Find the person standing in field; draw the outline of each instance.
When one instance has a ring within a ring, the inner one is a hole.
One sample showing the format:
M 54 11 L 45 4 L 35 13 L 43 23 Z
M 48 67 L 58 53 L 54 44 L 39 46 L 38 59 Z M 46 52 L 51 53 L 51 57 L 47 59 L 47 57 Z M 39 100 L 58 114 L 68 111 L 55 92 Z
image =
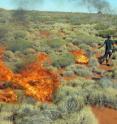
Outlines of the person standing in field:
M 105 60 L 108 67 L 109 65 L 110 67 L 110 61 L 111 61 L 114 48 L 114 44 L 112 40 L 111 41 L 111 37 L 112 36 L 108 35 L 106 40 L 105 40 L 104 44 L 99 47 L 100 48 L 104 47 L 105 45 L 105 52 L 103 56 L 99 58 L 99 61 L 101 65 Z

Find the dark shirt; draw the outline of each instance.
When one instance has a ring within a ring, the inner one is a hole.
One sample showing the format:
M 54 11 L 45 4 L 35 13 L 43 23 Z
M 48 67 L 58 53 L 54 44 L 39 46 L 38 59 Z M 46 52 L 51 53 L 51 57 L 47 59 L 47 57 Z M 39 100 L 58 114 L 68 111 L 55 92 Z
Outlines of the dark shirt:
M 106 51 L 114 50 L 113 49 L 113 41 L 111 40 L 105 40 L 105 43 L 104 41 Z

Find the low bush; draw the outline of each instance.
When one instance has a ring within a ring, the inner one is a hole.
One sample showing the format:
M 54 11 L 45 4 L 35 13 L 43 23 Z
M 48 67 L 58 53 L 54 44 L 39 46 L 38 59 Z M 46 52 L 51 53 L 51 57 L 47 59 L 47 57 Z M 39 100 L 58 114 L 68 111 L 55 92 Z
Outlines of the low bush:
M 112 80 L 111 80 L 107 78 L 104 78 L 100 79 L 101 80 L 97 83 L 103 88 L 106 88 L 113 87 L 113 83 Z
M 93 113 L 92 112 L 91 108 L 87 107 L 84 107 L 78 114 L 77 112 L 67 115 L 69 116 L 62 118 L 64 119 L 59 119 L 51 124 L 98 124 L 98 122 Z
M 32 45 L 33 44 L 29 41 L 23 39 L 21 40 L 15 40 L 6 42 L 6 45 L 9 51 L 10 50 L 14 52 L 17 51 L 23 51 L 27 48 L 31 47 Z
M 40 52 L 46 52 L 51 51 L 51 49 L 49 45 L 48 46 L 47 41 L 43 40 L 39 41 L 41 40 L 37 41 L 36 41 L 32 43 L 32 47 L 35 51 Z
M 115 79 L 117 79 L 117 70 L 113 70 L 112 73 L 112 77 Z
M 22 39 L 26 40 L 27 38 L 27 32 L 22 30 L 18 30 L 14 32 L 14 39 L 17 40 L 24 40 Z
M 91 47 L 88 45 L 84 43 L 83 43 L 79 45 L 79 48 L 84 50 L 87 51 L 91 51 Z
M 15 61 L 16 59 L 15 55 L 12 51 L 8 50 L 6 50 L 4 54 L 4 60 L 8 62 Z
M 114 52 L 112 57 L 115 61 L 117 58 L 117 52 Z M 116 47 L 115 49 L 117 49 Z
M 78 90 L 72 87 L 68 86 L 61 86 L 61 88 L 57 90 L 57 91 L 54 95 L 54 99 L 53 97 L 54 103 L 58 103 L 62 101 L 64 101 L 64 99 L 70 96 L 77 95 L 78 94 Z
M 76 74 L 82 77 L 91 77 L 92 75 L 92 71 L 88 68 L 84 66 L 80 66 L 75 69 L 75 74 Z
M 55 49 L 59 48 L 64 45 L 66 44 L 65 40 L 59 39 L 55 39 L 47 41 L 47 43 L 51 48 Z
M 0 42 L 1 42 L 5 40 L 6 40 L 6 38 L 8 34 L 9 30 L 8 26 L 4 25 L 5 26 L 1 25 L 0 26 Z
M 72 40 L 72 43 L 78 46 L 82 43 L 87 44 L 90 46 L 92 43 L 100 43 L 101 41 L 101 39 L 94 36 L 83 34 L 79 34 L 76 38 Z
M 49 118 L 51 122 L 52 121 L 56 121 L 58 119 L 62 118 L 62 113 L 61 113 L 59 109 L 58 111 L 58 108 L 56 106 L 52 105 L 50 106 L 49 104 L 44 111 L 43 109 L 43 112 L 42 112 L 45 117 L 45 118 Z
M 110 27 L 108 26 L 110 25 L 99 23 L 97 24 L 96 24 L 94 28 L 97 30 L 104 30 Z
M 89 60 L 89 66 L 91 66 L 93 68 L 97 68 L 99 66 L 99 62 L 98 61 L 95 57 L 91 57 Z
M 9 112 L 7 113 L 12 112 L 13 113 L 19 109 L 19 105 L 18 104 L 14 105 L 12 104 L 2 103 L 1 106 L 1 112 Z
M 88 94 L 87 100 L 88 104 L 97 105 L 101 106 L 110 107 L 116 109 L 117 109 L 117 103 L 116 105 L 117 101 L 117 93 L 115 89 L 111 88 L 106 88 L 108 89 L 95 89 L 94 91 L 94 89 L 90 91 L 89 96 Z
M 117 30 L 113 29 L 104 29 L 106 30 L 102 30 L 98 32 L 98 36 L 105 37 L 109 34 L 110 35 L 115 35 L 117 31 Z
M 68 53 L 62 53 L 60 54 L 52 53 L 51 52 L 50 57 L 52 61 L 52 65 L 56 67 L 60 67 L 59 68 L 68 66 L 74 63 L 75 63 L 75 61 L 74 56 Z
M 77 77 L 79 78 L 69 81 L 67 81 L 66 85 L 69 86 L 73 87 L 75 90 L 75 87 L 78 91 L 79 93 L 82 89 L 82 92 L 84 88 L 87 88 L 91 86 L 94 87 L 92 86 L 96 86 L 96 82 L 93 80 L 87 79 L 86 81 L 86 79 L 82 77 Z M 80 90 L 80 91 L 79 92 L 79 90 Z
M 75 112 L 79 112 L 84 106 L 84 101 L 83 97 L 82 97 L 75 95 L 71 95 L 73 96 L 70 96 L 66 98 L 61 102 L 58 104 L 58 107 L 62 114 L 69 114 Z
M 63 72 L 62 76 L 65 77 L 73 76 L 74 74 L 74 72 L 72 71 L 67 71 Z

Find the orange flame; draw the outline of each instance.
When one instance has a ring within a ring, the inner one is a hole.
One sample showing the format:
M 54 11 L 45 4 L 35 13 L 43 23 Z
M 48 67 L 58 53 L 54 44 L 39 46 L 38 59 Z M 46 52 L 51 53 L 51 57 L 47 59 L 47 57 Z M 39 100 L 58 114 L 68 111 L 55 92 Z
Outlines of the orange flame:
M 48 60 L 48 56 L 45 54 L 41 53 L 40 55 L 39 53 L 39 57 L 37 61 L 38 62 L 35 62 L 27 66 L 26 69 L 21 72 L 20 75 L 21 78 L 18 78 L 19 82 L 18 80 L 20 86 L 22 86 L 25 90 L 27 95 L 30 95 L 34 97 L 38 100 L 44 101 L 48 101 L 52 100 L 52 96 L 55 90 L 58 88 L 59 82 L 57 75 L 51 72 L 50 72 L 43 67 L 43 62 L 47 61 Z
M 14 74 L 11 70 L 6 67 L 2 60 L 0 60 L 0 81 L 9 81 L 13 83 L 17 84 L 22 87 L 25 91 L 27 95 L 31 96 L 38 100 L 43 102 L 46 101 L 51 101 L 52 99 L 53 93 L 55 92 L 59 85 L 59 81 L 58 76 L 54 73 L 47 70 L 43 67 L 44 62 L 48 61 L 49 60 L 48 56 L 44 53 L 40 53 L 38 57 L 37 61 L 27 66 L 25 70 L 18 74 Z M 0 97 L 0 100 L 6 101 L 7 103 L 6 97 L 4 97 L 5 95 L 7 95 L 3 93 L 5 92 L 3 89 L 3 92 L 0 92 L 0 96 L 1 96 L 3 96 L 3 97 Z M 15 95 L 13 95 L 13 90 L 12 93 L 12 94 L 16 99 Z M 13 100 L 14 102 L 14 99 L 11 98 L 11 102 Z M 10 101 L 9 99 L 8 97 L 8 101 Z M 9 92 L 7 93 L 11 93 L 11 92 Z M 5 98 L 5 100 L 2 99 Z
M 88 64 L 89 60 L 89 58 L 88 58 L 83 50 L 76 50 L 71 52 L 75 57 L 76 63 L 81 64 Z
M 0 81 L 10 81 L 12 79 L 13 75 L 12 71 L 6 67 L 3 61 L 2 60 L 3 55 L 4 51 L 4 49 L 0 48 Z
M 17 101 L 17 97 L 15 93 L 12 89 L 3 89 L 5 90 L 0 90 L 0 102 L 12 103 L 10 102 L 14 103 L 13 102 L 15 103 Z

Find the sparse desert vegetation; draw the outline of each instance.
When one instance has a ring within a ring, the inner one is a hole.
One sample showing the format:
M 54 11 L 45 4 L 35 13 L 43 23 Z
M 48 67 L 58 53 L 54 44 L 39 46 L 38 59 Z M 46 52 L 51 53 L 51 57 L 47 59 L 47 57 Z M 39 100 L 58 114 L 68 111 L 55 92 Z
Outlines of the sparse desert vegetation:
M 100 65 L 98 61 L 98 57 L 101 56 L 104 49 L 98 49 L 99 45 L 103 43 L 107 34 L 112 34 L 115 41 L 117 37 L 117 16 L 115 15 L 101 14 L 103 15 L 84 13 L 59 13 L 55 12 L 53 13 L 49 12 L 27 11 L 24 13 L 26 18 L 25 19 L 22 15 L 13 17 L 15 11 L 11 10 L 8 11 L 0 8 L 0 45 L 5 48 L 4 53 L 3 60 L 7 67 L 11 69 L 13 73 L 18 74 L 29 64 L 29 65 L 37 60 L 37 55 L 41 52 L 45 54 L 50 58 L 49 62 L 44 63 L 44 68 L 47 69 L 47 73 L 51 74 L 50 70 L 58 75 L 60 83 L 56 90 L 52 95 L 52 100 L 48 102 L 42 102 L 31 97 L 30 98 L 30 94 L 25 93 L 25 89 L 18 85 L 6 81 L 0 80 L 0 91 L 8 88 L 12 88 L 17 95 L 17 103 L 5 103 L 3 100 L 0 104 L 0 124 L 99 124 L 99 123 L 91 109 L 92 106 L 106 107 L 111 108 L 117 110 L 117 52 L 114 53 L 112 59 L 112 66 L 108 67 L 104 64 Z M 90 61 L 86 64 L 76 63 L 75 56 L 70 52 L 74 50 L 83 50 Z M 35 80 L 30 80 L 31 87 L 37 85 Z M 33 74 L 32 70 L 30 69 L 30 73 Z M 41 62 L 41 59 L 38 60 Z

